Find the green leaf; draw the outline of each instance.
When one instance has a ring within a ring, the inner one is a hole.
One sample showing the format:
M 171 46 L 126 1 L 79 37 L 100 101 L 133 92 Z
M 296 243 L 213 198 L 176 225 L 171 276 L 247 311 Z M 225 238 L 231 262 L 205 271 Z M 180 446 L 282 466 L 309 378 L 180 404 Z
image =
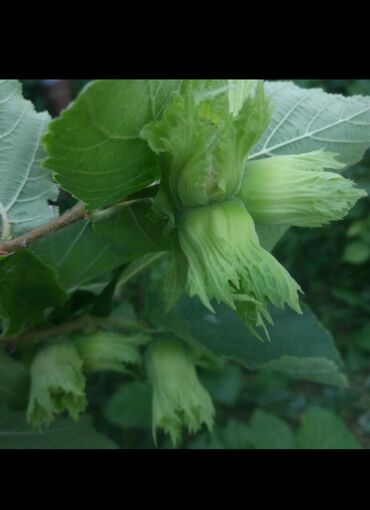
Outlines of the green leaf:
M 3 319 L 3 329 L 6 334 L 13 334 L 18 333 L 22 326 L 33 326 L 43 321 L 43 313 L 45 309 L 64 304 L 67 296 L 59 284 L 55 272 L 44 264 L 28 250 L 22 250 L 0 259 L 0 313 Z
M 188 265 L 186 258 L 179 245 L 174 244 L 173 250 L 169 252 L 169 256 L 167 260 L 167 265 L 165 270 L 161 275 L 161 286 L 160 284 L 161 291 L 164 301 L 164 305 L 165 313 L 172 309 L 185 290 L 186 284 Z
M 297 448 L 294 434 L 285 422 L 279 418 L 271 414 L 259 409 L 257 409 L 253 414 L 250 422 L 248 435 L 251 443 L 257 449 L 293 449 Z
M 347 231 L 347 237 L 350 238 L 355 238 L 360 236 L 370 227 L 370 223 L 368 218 L 351 223 Z
M 155 247 L 145 228 L 146 214 L 148 210 L 148 205 L 136 204 L 121 210 L 118 214 L 107 220 L 96 222 L 93 229 L 91 220 L 82 220 L 66 227 L 32 244 L 31 251 L 39 257 L 43 262 L 51 267 L 58 273 L 61 283 L 65 289 L 73 289 L 103 273 L 116 268 L 142 255 L 148 251 L 153 251 Z M 147 222 L 147 229 L 151 230 L 151 224 Z
M 136 258 L 147 252 L 161 249 L 163 224 L 153 213 L 151 201 L 145 200 L 122 209 L 110 218 L 93 222 L 93 230 L 106 241 L 105 242 L 119 253 L 128 253 L 131 259 Z
M 302 416 L 302 423 L 298 432 L 298 439 L 300 448 L 305 449 L 361 449 L 362 447 L 359 441 L 355 436 L 348 428 L 344 421 L 330 411 L 326 409 L 318 407 L 309 407 Z
M 364 295 L 360 294 L 356 291 L 345 289 L 335 288 L 331 290 L 331 294 L 338 300 L 343 302 L 351 307 L 356 307 L 366 311 L 366 312 L 370 312 L 370 304 L 368 298 Z
M 113 269 L 128 261 L 127 251 L 120 253 L 109 245 L 104 238 L 96 234 L 92 228 L 92 222 L 89 220 L 83 220 L 67 226 L 62 229 L 47 236 L 33 243 L 30 250 L 46 264 L 51 267 L 58 273 L 61 284 L 66 289 L 73 289 L 84 283 L 105 272 Z
M 29 372 L 23 364 L 15 360 L 7 354 L 0 347 L 0 399 L 1 403 L 5 403 L 14 406 L 26 406 L 28 398 L 29 380 Z
M 224 447 L 228 449 L 250 449 L 253 445 L 250 436 L 250 430 L 248 426 L 241 422 L 230 418 L 227 422 L 226 426 L 221 430 L 220 429 L 219 435 L 221 436 Z
M 218 355 L 215 355 L 212 349 L 207 348 L 206 345 L 195 336 L 193 336 L 187 322 L 187 317 L 183 316 L 179 307 L 172 309 L 166 313 L 163 310 L 164 308 L 162 300 L 163 298 L 162 294 L 154 290 L 149 292 L 147 296 L 146 310 L 145 310 L 142 318 L 157 327 L 164 330 L 164 332 L 169 332 L 175 335 L 184 341 L 194 349 L 199 355 L 198 364 L 207 369 L 215 370 L 219 370 L 223 368 L 224 364 Z M 204 311 L 204 307 L 198 302 L 199 309 L 194 309 L 195 314 Z M 190 299 L 185 297 L 180 301 L 191 301 Z
M 216 427 L 211 433 L 207 432 L 197 435 L 195 439 L 190 442 L 189 447 L 191 449 L 249 449 L 253 447 L 250 438 L 249 427 L 245 424 L 230 417 L 224 427 Z
M 319 89 L 303 89 L 290 82 L 267 82 L 265 88 L 266 94 L 271 96 L 273 108 L 273 115 L 268 129 L 251 153 L 250 158 L 265 157 L 275 155 L 298 154 L 321 149 L 337 153 L 339 160 L 349 166 L 361 160 L 365 151 L 370 145 L 370 97 L 357 96 L 347 97 L 335 94 L 328 94 Z
M 57 215 L 48 204 L 48 199 L 55 200 L 58 194 L 58 189 L 48 172 L 40 167 L 40 162 L 44 157 L 44 152 L 40 142 L 43 133 L 49 121 L 49 116 L 47 112 L 37 113 L 31 102 L 23 99 L 21 84 L 16 80 L 0 80 L 0 209 L 2 238 L 15 237 L 46 222 Z
M 200 449 L 204 450 L 217 449 L 215 450 L 225 449 L 224 441 L 219 437 L 218 430 L 216 429 L 211 433 L 207 432 L 199 434 L 194 439 L 190 441 L 188 448 L 191 449 Z
M 368 322 L 360 329 L 354 337 L 353 344 L 359 349 L 364 350 L 370 353 L 370 322 Z
M 124 285 L 142 271 L 143 271 L 163 257 L 168 253 L 166 252 L 149 252 L 138 258 L 129 264 L 124 270 L 120 276 L 117 283 L 116 288 L 117 290 Z
M 172 93 L 179 87 L 178 80 L 99 80 L 88 85 L 73 104 L 57 119 L 51 122 L 44 141 L 49 158 L 44 163 L 46 167 L 54 171 L 56 180 L 62 187 L 87 204 L 90 209 L 102 207 L 121 200 L 126 196 L 143 188 L 153 182 L 158 176 L 157 159 L 144 140 L 140 139 L 139 133 L 143 126 L 158 117 Z
M 133 305 L 130 301 L 126 300 L 120 300 L 116 307 L 114 308 L 113 308 L 111 316 L 116 318 L 118 319 L 122 319 L 130 321 L 136 321 L 137 319 L 137 315 Z
M 241 373 L 241 369 L 239 366 L 231 365 L 226 365 L 221 371 L 213 372 L 207 371 L 201 378 L 202 383 L 209 392 L 213 399 L 225 405 L 231 406 L 235 405 L 243 385 L 243 381 Z
M 193 340 L 218 356 L 239 361 L 252 370 L 269 366 L 285 373 L 294 374 L 303 379 L 317 381 L 328 384 L 345 385 L 345 377 L 341 372 L 342 362 L 331 335 L 320 324 L 307 306 L 303 306 L 303 315 L 298 315 L 289 310 L 281 311 L 275 308 L 271 309 L 274 325 L 268 327 L 271 342 L 262 342 L 256 339 L 249 331 L 236 312 L 224 305 L 214 305 L 216 314 L 211 313 L 196 299 L 186 298 L 180 300 L 176 306 L 177 316 L 176 321 L 173 315 L 160 315 L 158 309 L 153 308 L 153 319 L 164 327 L 176 330 L 184 337 L 188 334 Z M 316 368 L 312 371 L 303 369 L 305 363 L 309 363 L 310 368 Z
M 116 444 L 108 438 L 93 428 L 90 417 L 86 415 L 81 417 L 77 423 L 67 418 L 58 418 L 51 427 L 43 431 L 37 431 L 29 426 L 26 422 L 24 412 L 10 411 L 4 407 L 0 407 L 0 449 L 112 449 L 117 448 Z
M 113 301 L 115 289 L 122 270 L 121 268 L 117 268 L 113 273 L 111 278 L 96 298 L 92 310 L 92 314 L 100 316 L 107 317 L 111 314 L 113 307 Z
M 365 242 L 358 240 L 360 241 L 354 241 L 348 244 L 345 249 L 343 256 L 344 261 L 352 264 L 359 265 L 363 264 L 369 260 L 370 256 L 370 247 Z
M 348 386 L 346 375 L 338 370 L 338 364 L 332 360 L 322 357 L 310 357 L 310 356 L 299 358 L 295 356 L 285 355 L 280 358 L 275 360 L 272 360 L 261 366 L 261 368 L 265 368 L 286 374 L 296 379 L 304 379 L 313 381 L 318 383 L 329 384 L 339 386 Z
M 104 414 L 106 419 L 113 424 L 120 427 L 129 428 L 151 428 L 152 394 L 152 388 L 147 384 L 140 381 L 128 382 L 119 387 L 115 393 L 110 397 L 104 409 Z

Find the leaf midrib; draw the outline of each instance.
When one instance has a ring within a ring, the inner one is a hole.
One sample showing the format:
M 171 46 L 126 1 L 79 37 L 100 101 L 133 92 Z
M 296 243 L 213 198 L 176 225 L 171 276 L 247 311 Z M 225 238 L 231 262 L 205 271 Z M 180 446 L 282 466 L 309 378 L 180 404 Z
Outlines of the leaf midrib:
M 265 147 L 260 151 L 256 153 L 251 154 L 248 159 L 254 159 L 260 156 L 265 155 L 269 155 L 273 151 L 280 148 L 291 144 L 297 141 L 307 138 L 311 138 L 318 133 L 337 126 L 350 121 L 355 118 L 364 113 L 370 111 L 370 106 L 356 113 L 332 123 L 315 130 L 308 133 L 306 132 L 299 136 L 275 145 L 270 147 Z M 358 142 L 359 143 L 365 143 L 370 142 L 370 138 L 369 140 Z M 337 141 L 334 139 L 330 140 L 333 144 Z M 339 139 L 338 142 L 343 143 Z

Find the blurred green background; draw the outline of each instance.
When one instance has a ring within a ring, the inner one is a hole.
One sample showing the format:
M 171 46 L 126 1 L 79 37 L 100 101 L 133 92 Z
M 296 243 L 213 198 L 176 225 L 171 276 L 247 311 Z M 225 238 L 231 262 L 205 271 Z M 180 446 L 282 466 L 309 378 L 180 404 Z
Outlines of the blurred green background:
M 217 425 L 213 435 L 203 432 L 194 438 L 186 438 L 180 447 L 193 448 L 343 448 L 370 447 L 370 201 L 369 197 L 360 200 L 345 220 L 320 229 L 291 229 L 275 248 L 274 255 L 283 263 L 305 292 L 305 299 L 325 327 L 331 331 L 344 359 L 350 384 L 347 389 L 299 381 L 266 370 L 255 373 L 248 372 L 236 364 L 230 363 L 222 373 L 202 373 L 203 381 L 217 404 Z M 94 417 L 95 425 L 110 436 L 123 448 L 153 448 L 150 420 L 150 390 L 144 383 L 109 375 L 99 375 L 90 382 L 90 411 Z M 349 95 L 370 95 L 370 80 L 295 80 L 302 87 L 319 87 L 328 92 Z M 49 105 L 39 82 L 35 80 L 23 80 L 24 95 L 33 101 L 37 110 L 49 109 Z M 361 163 L 347 171 L 347 175 L 370 193 L 370 153 Z M 70 80 L 71 98 L 75 97 L 88 80 Z M 162 437 L 159 443 L 162 448 L 171 447 L 169 441 Z M 335 434 L 328 432 L 335 429 Z

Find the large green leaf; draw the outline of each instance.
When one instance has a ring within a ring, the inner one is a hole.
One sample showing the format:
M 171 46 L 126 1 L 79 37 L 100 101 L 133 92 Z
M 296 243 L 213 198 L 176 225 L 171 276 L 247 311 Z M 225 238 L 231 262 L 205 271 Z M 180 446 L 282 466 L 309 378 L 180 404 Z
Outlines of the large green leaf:
M 274 108 L 273 115 L 269 127 L 261 139 L 251 152 L 250 158 L 265 157 L 274 155 L 297 154 L 322 149 L 339 154 L 338 159 L 349 166 L 361 160 L 365 151 L 370 145 L 370 97 L 357 96 L 347 97 L 340 95 L 326 93 L 319 89 L 303 89 L 290 82 L 266 82 L 266 91 L 271 97 Z
M 295 436 L 289 427 L 284 421 L 270 413 L 257 409 L 253 414 L 250 421 L 248 435 L 249 440 L 256 449 L 293 449 L 297 448 Z
M 95 232 L 100 236 L 114 249 L 119 253 L 129 251 L 137 256 L 140 256 L 149 251 L 155 251 L 155 248 L 159 249 L 166 249 L 166 240 L 163 239 L 162 233 L 164 226 L 162 221 L 153 213 L 151 201 L 144 200 L 124 208 L 110 218 L 103 220 L 95 221 L 93 227 Z
M 46 309 L 63 304 L 67 296 L 59 284 L 55 273 L 51 268 L 44 265 L 37 257 L 26 249 L 0 259 L 0 314 L 3 319 L 3 331 L 8 334 L 15 334 L 24 326 L 33 326 L 43 321 L 43 313 Z
M 219 428 L 214 430 L 214 436 L 216 434 L 221 443 L 223 448 L 228 449 L 248 449 L 252 448 L 252 444 L 250 438 L 250 431 L 248 426 L 244 423 L 229 417 L 225 427 L 221 429 Z
M 141 381 L 133 381 L 127 382 L 119 387 L 108 400 L 104 410 L 104 414 L 107 420 L 117 426 L 127 428 L 151 428 L 152 398 L 152 390 L 149 385 Z
M 190 442 L 189 447 L 191 449 L 250 449 L 252 446 L 249 436 L 249 427 L 244 423 L 229 417 L 224 427 L 217 426 L 213 429 L 212 433 L 206 432 L 199 434 Z
M 347 379 L 345 375 L 338 370 L 338 364 L 334 361 L 325 357 L 318 357 L 308 356 L 300 358 L 296 356 L 289 355 L 285 355 L 277 359 L 272 360 L 264 364 L 263 367 L 264 368 L 284 373 L 296 379 L 307 379 L 319 383 L 330 384 L 340 386 L 347 386 Z
M 304 412 L 302 419 L 302 423 L 298 432 L 298 439 L 300 448 L 305 449 L 358 449 L 362 448 L 361 444 L 343 421 L 343 420 L 330 411 L 326 409 L 318 407 L 311 407 Z
M 148 268 L 153 264 L 163 258 L 169 252 L 162 252 L 149 252 L 143 255 L 132 262 L 127 266 L 120 276 L 118 280 L 116 288 L 118 289 L 123 286 L 127 284 L 131 279 L 135 277 L 140 273 Z
M 63 287 L 70 290 L 77 287 L 82 283 L 91 279 L 100 274 L 115 268 L 126 262 L 127 262 L 127 253 L 119 253 L 110 247 L 108 243 L 94 232 L 90 220 L 84 220 L 68 226 L 42 239 L 37 241 L 32 245 L 31 250 L 36 255 L 46 264 L 53 268 L 58 273 L 60 281 Z
M 15 237 L 42 224 L 47 222 L 56 215 L 52 207 L 48 206 L 48 199 L 55 200 L 58 193 L 58 188 L 52 180 L 50 173 L 40 167 L 40 162 L 45 156 L 40 141 L 49 121 L 49 116 L 47 112 L 37 113 L 31 102 L 23 99 L 21 85 L 17 80 L 0 80 L 0 208 L 2 237 Z
M 179 301 L 174 312 L 164 315 L 160 311 L 159 305 L 152 307 L 152 319 L 158 324 L 176 333 L 186 340 L 191 338 L 209 351 L 222 358 L 233 359 L 242 362 L 248 369 L 267 368 L 290 374 L 299 378 L 329 384 L 342 386 L 346 384 L 346 377 L 341 371 L 341 359 L 329 332 L 322 327 L 307 306 L 303 306 L 303 315 L 298 315 L 289 309 L 282 311 L 275 308 L 271 310 L 274 322 L 274 326 L 268 326 L 271 342 L 261 342 L 252 335 L 238 315 L 231 309 L 223 304 L 214 306 L 216 313 L 212 315 L 198 300 L 185 297 Z
M 66 418 L 57 418 L 51 427 L 42 431 L 38 431 L 32 428 L 26 423 L 25 412 L 11 411 L 4 407 L 0 407 L 0 449 L 112 449 L 117 448 L 116 444 L 108 438 L 94 429 L 91 423 L 90 417 L 86 415 L 81 417 L 77 423 L 70 419 Z
M 212 398 L 216 401 L 229 406 L 234 406 L 236 403 L 243 386 L 243 380 L 241 367 L 236 365 L 226 364 L 220 371 L 206 371 L 201 378 L 202 383 L 209 392 Z
M 50 123 L 48 131 L 44 138 L 45 146 L 49 156 L 44 165 L 55 172 L 55 177 L 62 187 L 87 204 L 88 208 L 99 208 L 121 200 L 126 196 L 141 189 L 152 182 L 158 177 L 157 160 L 145 141 L 139 138 L 139 133 L 143 126 L 159 116 L 170 96 L 179 86 L 178 80 L 99 80 L 88 85 L 74 103 L 57 119 Z
M 153 249 L 154 245 L 149 234 L 143 230 L 148 207 L 141 204 L 135 204 L 120 211 L 120 213 L 109 219 L 97 222 L 94 229 L 91 220 L 82 220 L 66 227 L 44 238 L 37 241 L 32 245 L 31 250 L 46 264 L 50 266 L 58 273 L 61 284 L 66 289 L 73 289 L 103 273 L 109 271 L 138 257 Z

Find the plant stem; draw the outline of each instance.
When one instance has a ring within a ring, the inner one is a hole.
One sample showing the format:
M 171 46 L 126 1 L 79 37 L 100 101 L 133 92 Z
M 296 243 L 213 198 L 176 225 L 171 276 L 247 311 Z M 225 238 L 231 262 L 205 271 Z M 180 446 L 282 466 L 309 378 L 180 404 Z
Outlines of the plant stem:
M 84 204 L 78 202 L 74 207 L 67 211 L 61 216 L 52 220 L 48 223 L 26 233 L 12 240 L 2 242 L 0 245 L 0 254 L 8 254 L 27 247 L 30 243 L 55 231 L 67 225 L 85 217 L 86 213 Z
M 52 220 L 48 223 L 26 233 L 12 240 L 0 242 L 0 256 L 9 254 L 18 250 L 27 248 L 32 242 L 40 238 L 48 235 L 72 223 L 84 218 L 88 215 L 92 215 L 94 219 L 105 219 L 121 209 L 142 201 L 152 200 L 151 196 L 142 198 L 134 199 L 118 203 L 111 207 L 101 211 L 97 210 L 92 213 L 87 213 L 84 204 L 79 202 L 72 208 L 59 217 Z
M 146 332 L 152 331 L 142 322 L 119 319 L 111 317 L 101 317 L 88 315 L 84 315 L 72 321 L 54 326 L 50 328 L 33 331 L 13 337 L 4 337 L 0 339 L 4 342 L 9 343 L 21 341 L 43 341 L 56 336 L 69 334 L 76 331 L 85 330 L 93 330 L 100 327 L 103 328 L 109 326 L 124 330 L 136 330 Z

